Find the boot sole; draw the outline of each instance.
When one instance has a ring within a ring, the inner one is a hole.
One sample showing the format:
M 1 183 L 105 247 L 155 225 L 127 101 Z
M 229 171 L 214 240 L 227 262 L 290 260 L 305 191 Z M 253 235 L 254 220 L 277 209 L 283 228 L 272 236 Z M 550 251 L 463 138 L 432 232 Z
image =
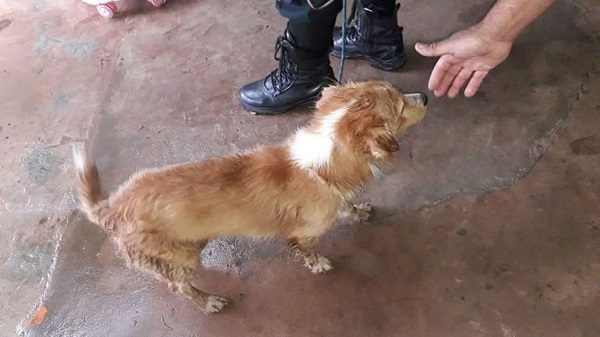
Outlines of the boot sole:
M 249 112 L 254 115 L 277 115 L 285 113 L 295 108 L 302 106 L 313 104 L 317 101 L 321 94 L 312 96 L 285 106 L 280 107 L 276 108 L 270 108 L 258 107 L 246 104 L 240 100 L 240 104 L 243 108 Z
M 406 57 L 404 54 L 396 63 L 389 65 L 383 64 L 377 60 L 366 55 L 362 54 L 352 54 L 350 55 L 345 55 L 344 58 L 347 59 L 363 59 L 367 61 L 372 67 L 382 70 L 387 71 L 392 71 L 396 70 L 402 66 L 406 63 Z M 337 51 L 333 50 L 330 54 L 334 57 L 341 58 L 341 54 Z

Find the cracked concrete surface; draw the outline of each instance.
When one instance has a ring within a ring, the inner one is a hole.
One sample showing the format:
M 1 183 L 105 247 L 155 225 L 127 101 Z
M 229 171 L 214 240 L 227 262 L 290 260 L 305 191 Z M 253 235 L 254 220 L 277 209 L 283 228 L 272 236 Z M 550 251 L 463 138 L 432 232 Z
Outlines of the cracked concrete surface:
M 234 303 L 221 314 L 208 317 L 146 276 L 125 268 L 105 235 L 79 215 L 72 193 L 70 143 L 85 140 L 93 144 L 105 185 L 112 189 L 137 169 L 238 152 L 260 144 L 279 141 L 310 118 L 308 109 L 268 119 L 248 115 L 240 108 L 235 97 L 238 87 L 267 73 L 276 65 L 270 56 L 283 24 L 270 1 L 209 1 L 173 0 L 163 9 L 141 8 L 141 13 L 110 22 L 99 20 L 92 8 L 80 2 L 27 0 L 14 3 L 0 2 L 0 258 L 0 335 L 42 336 L 586 336 L 598 336 L 600 308 L 600 213 L 597 208 L 600 190 L 599 80 L 600 10 L 594 0 L 558 2 L 520 37 L 509 59 L 489 76 L 480 95 L 472 99 L 431 99 L 428 117 L 401 140 L 401 151 L 382 179 L 374 183 L 361 198 L 377 205 L 377 215 L 365 226 L 342 226 L 325 237 L 320 247 L 337 268 L 330 274 L 315 277 L 286 255 L 280 242 L 251 242 L 236 237 L 213 241 L 203 253 L 203 266 L 196 283 L 203 288 L 230 298 Z M 408 47 L 418 40 L 433 40 L 478 21 L 492 1 L 405 1 L 399 15 Z M 409 63 L 398 73 L 383 73 L 357 61 L 347 61 L 346 80 L 384 79 L 407 91 L 423 90 L 433 62 L 408 49 Z M 49 309 L 43 324 L 32 327 L 22 323 L 41 301 Z

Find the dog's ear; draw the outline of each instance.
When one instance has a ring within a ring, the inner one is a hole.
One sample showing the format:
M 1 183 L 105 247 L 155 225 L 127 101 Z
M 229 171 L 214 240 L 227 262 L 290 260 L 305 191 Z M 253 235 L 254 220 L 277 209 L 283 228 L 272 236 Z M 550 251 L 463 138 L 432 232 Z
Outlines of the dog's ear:
M 390 160 L 392 153 L 399 151 L 399 145 L 394 136 L 393 133 L 383 128 L 377 128 L 372 131 L 366 140 L 366 146 L 368 151 L 372 156 L 378 160 L 385 161 Z

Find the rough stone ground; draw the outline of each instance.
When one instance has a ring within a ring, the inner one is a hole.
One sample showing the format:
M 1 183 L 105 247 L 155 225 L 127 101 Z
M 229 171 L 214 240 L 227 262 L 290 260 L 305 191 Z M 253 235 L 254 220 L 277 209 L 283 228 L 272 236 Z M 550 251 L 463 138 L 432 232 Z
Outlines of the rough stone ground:
M 203 266 L 196 283 L 204 289 L 230 298 L 232 305 L 219 315 L 205 316 L 187 300 L 174 296 L 148 277 L 124 268 L 107 237 L 78 214 L 72 190 L 70 148 L 74 141 L 92 142 L 106 186 L 113 188 L 138 168 L 228 154 L 283 139 L 309 118 L 309 108 L 279 117 L 262 118 L 246 114 L 237 104 L 236 91 L 240 86 L 265 74 L 276 65 L 271 58 L 275 39 L 284 26 L 270 1 L 215 1 L 173 0 L 160 10 L 144 7 L 137 14 L 104 23 L 90 7 L 80 2 L 32 0 L 0 4 L 0 335 L 55 336 L 576 336 L 592 337 L 600 335 L 600 169 L 599 96 L 600 9 L 595 0 L 559 1 L 520 37 L 508 61 L 490 75 L 479 95 L 472 99 L 432 99 L 426 119 L 401 139 L 401 153 L 361 198 L 378 206 L 369 226 L 342 226 L 323 239 L 320 250 L 334 261 L 336 269 L 327 275 L 313 276 L 285 254 L 281 242 L 254 243 L 237 237 L 214 241 L 203 254 Z M 382 73 L 361 62 L 348 61 L 345 74 L 351 80 L 384 79 L 407 91 L 424 90 L 433 61 L 422 58 L 411 50 L 415 41 L 437 39 L 478 21 L 493 1 L 405 1 L 398 17 L 404 26 L 409 62 L 399 73 Z M 49 310 L 43 324 L 32 327 L 23 322 L 40 302 Z

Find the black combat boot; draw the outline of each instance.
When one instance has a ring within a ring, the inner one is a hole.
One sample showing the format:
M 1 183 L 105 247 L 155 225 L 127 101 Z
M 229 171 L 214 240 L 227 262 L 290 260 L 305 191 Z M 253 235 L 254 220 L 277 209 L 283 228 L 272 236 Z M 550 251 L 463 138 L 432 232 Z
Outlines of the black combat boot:
M 354 5 L 353 12 L 347 23 L 345 51 L 345 58 L 359 58 L 366 59 L 371 66 L 388 71 L 395 70 L 404 64 L 406 60 L 402 35 L 403 28 L 397 25 L 397 11 L 401 5 L 397 4 L 394 11 L 386 13 L 386 11 L 373 5 L 364 5 L 362 0 L 356 0 Z M 342 42 L 341 27 L 335 27 L 333 35 L 334 45 L 333 50 L 331 54 L 336 57 L 341 57 Z
M 286 31 L 283 36 L 278 37 L 276 46 L 275 59 L 279 61 L 279 67 L 263 79 L 248 84 L 240 89 L 239 97 L 241 105 L 246 109 L 255 114 L 273 115 L 285 112 L 297 106 L 312 103 L 318 99 L 323 88 L 336 83 L 335 77 L 329 61 L 329 57 L 327 53 L 317 58 L 311 57 L 308 53 L 304 53 L 296 44 L 292 36 Z

